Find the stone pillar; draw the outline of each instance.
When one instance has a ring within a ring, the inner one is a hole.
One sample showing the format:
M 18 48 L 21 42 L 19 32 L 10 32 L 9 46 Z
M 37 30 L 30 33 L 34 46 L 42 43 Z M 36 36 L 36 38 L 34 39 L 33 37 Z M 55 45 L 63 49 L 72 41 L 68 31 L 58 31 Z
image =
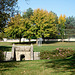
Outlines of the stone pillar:
M 16 51 L 16 61 L 20 61 L 20 55 L 19 51 Z
M 6 62 L 7 53 L 5 50 L 4 55 L 4 59 Z
M 14 57 L 14 53 L 15 45 L 13 43 L 12 50 L 12 54 L 11 58 L 13 59 Z
M 39 57 L 40 53 L 41 52 L 34 52 L 34 60 L 40 60 L 40 55 Z
M 33 60 L 33 45 L 31 43 L 31 60 Z

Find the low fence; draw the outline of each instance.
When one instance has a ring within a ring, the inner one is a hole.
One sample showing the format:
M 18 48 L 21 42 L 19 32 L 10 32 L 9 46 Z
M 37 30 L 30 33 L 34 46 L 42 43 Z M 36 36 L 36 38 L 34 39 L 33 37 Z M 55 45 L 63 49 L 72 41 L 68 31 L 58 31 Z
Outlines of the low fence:
M 3 40 L 1 41 L 0 42 L 15 42 L 19 42 L 19 39 L 11 39 L 3 38 Z M 29 41 L 28 39 L 24 38 L 23 39 L 22 37 L 21 42 L 29 42 Z M 37 40 L 35 39 L 31 39 L 30 41 L 35 41 Z
M 19 42 L 19 39 L 8 39 L 4 38 L 3 41 L 0 41 L 1 42 Z M 60 41 L 58 42 L 62 41 L 62 39 L 45 39 L 45 41 Z M 65 41 L 75 41 L 75 38 L 72 38 L 68 39 L 63 39 L 64 42 Z M 24 38 L 23 39 L 22 37 L 21 42 L 29 42 L 29 41 L 28 39 Z M 31 39 L 30 41 L 35 41 L 37 40 L 35 39 Z
M 62 39 L 45 39 L 45 41 L 60 41 L 58 42 L 62 41 Z M 65 41 L 75 41 L 75 39 L 71 38 L 69 39 L 63 39 L 64 42 Z

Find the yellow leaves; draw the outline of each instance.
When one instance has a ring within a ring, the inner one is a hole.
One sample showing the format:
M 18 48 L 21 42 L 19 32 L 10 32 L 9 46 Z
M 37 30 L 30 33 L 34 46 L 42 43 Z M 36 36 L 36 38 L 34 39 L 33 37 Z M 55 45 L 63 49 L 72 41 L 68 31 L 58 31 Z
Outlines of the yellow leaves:
M 66 18 L 66 15 L 64 13 L 63 17 Z
M 30 20 L 35 22 L 37 25 L 37 23 L 40 24 L 45 22 L 45 19 L 47 15 L 46 13 L 48 13 L 45 9 L 45 12 L 43 9 L 39 9 L 39 8 L 35 10 L 34 11 L 33 16 L 31 16 Z
M 64 15 L 62 16 L 61 14 L 58 20 L 58 24 L 59 22 L 58 28 L 62 30 L 59 30 L 60 33 L 63 39 L 64 34 L 65 24 L 66 20 L 66 16 Z
M 47 33 L 47 35 L 48 37 L 51 33 L 50 32 L 54 33 L 53 32 L 57 31 L 53 28 L 53 30 L 51 29 L 52 27 L 56 27 L 55 23 L 56 25 L 58 22 L 57 23 L 58 19 L 58 18 L 55 13 L 51 12 L 48 13 L 48 11 L 41 9 L 37 8 L 39 9 L 34 10 L 33 14 L 34 15 L 30 17 L 31 23 L 32 24 L 34 25 L 34 23 L 36 28 L 33 28 L 33 30 L 36 35 L 35 35 L 37 38 L 42 36 L 42 34 L 43 32 L 45 37 Z M 36 31 L 36 32 L 35 33 L 35 31 Z
M 58 22 L 59 24 L 67 22 L 66 21 L 66 18 L 65 20 L 66 16 L 65 15 L 61 16 L 63 15 L 61 14 L 58 20 Z
M 51 12 L 49 12 L 48 16 L 49 14 L 48 18 L 48 22 L 51 24 L 57 24 L 58 18 L 55 13 Z
M 8 35 L 10 36 L 14 37 L 12 36 L 18 37 L 18 38 L 23 36 L 24 32 L 25 32 L 31 27 L 30 24 L 30 20 L 27 18 L 23 19 L 20 15 L 15 15 L 15 17 L 11 18 L 11 23 L 10 21 L 7 28 L 5 28 L 5 30 L 6 34 L 10 34 Z
M 11 18 L 11 22 L 9 22 L 9 31 L 8 29 L 9 33 L 12 28 L 15 34 L 16 32 L 18 36 L 18 32 L 19 34 L 23 34 L 23 36 L 27 36 L 28 38 L 29 35 L 33 35 L 38 38 L 38 37 L 42 37 L 42 33 L 44 36 L 48 36 L 47 37 L 56 32 L 56 28 L 55 30 L 56 26 L 57 22 L 58 24 L 57 20 L 58 21 L 57 15 L 55 13 L 51 12 L 48 13 L 48 11 L 41 9 L 37 8 L 39 9 L 34 10 L 33 15 L 30 16 L 30 18 L 24 18 L 24 19 L 20 16 L 22 15 L 15 15 L 15 17 L 13 18 Z M 65 14 L 63 17 L 62 14 L 59 18 L 59 20 L 64 20 L 65 21 L 65 20 L 64 17 L 65 19 Z M 58 22 L 61 23 L 61 21 Z

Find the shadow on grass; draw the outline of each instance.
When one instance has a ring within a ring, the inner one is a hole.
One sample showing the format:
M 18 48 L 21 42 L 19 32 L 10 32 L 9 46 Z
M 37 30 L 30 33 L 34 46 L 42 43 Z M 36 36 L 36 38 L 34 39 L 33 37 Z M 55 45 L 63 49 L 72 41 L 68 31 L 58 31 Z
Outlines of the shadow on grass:
M 63 59 L 50 61 L 46 62 L 45 65 L 47 68 L 52 68 L 56 71 L 54 72 L 67 72 L 65 71 L 70 72 L 72 73 L 69 75 L 74 75 L 75 73 L 75 53 L 74 56 L 68 59 Z
M 57 43 L 57 41 L 43 41 L 43 44 L 48 44 Z
M 0 72 L 7 71 L 7 70 L 11 70 L 13 68 L 18 66 L 20 64 L 18 62 L 14 61 L 3 61 L 5 62 L 0 62 Z
M 14 43 L 15 44 L 36 44 L 36 41 L 33 41 L 29 42 L 20 42 L 22 43 L 18 42 Z M 57 41 L 42 41 L 42 44 L 46 44 L 57 43 Z M 13 43 L 12 42 L 12 44 L 13 44 Z
M 0 50 L 5 51 L 11 51 L 11 48 L 13 47 L 7 46 L 0 46 Z
M 18 42 L 14 43 L 15 44 L 35 44 L 37 42 L 33 41 L 31 42 L 20 42 L 22 43 Z M 13 43 L 12 42 L 12 44 L 13 44 Z

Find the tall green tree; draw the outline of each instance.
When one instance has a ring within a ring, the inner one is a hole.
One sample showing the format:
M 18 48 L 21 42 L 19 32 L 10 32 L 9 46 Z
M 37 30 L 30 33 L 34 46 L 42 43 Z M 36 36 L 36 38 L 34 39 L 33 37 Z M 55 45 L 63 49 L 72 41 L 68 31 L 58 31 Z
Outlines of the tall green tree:
M 75 37 L 75 17 L 72 16 L 71 18 L 70 16 L 66 18 L 65 27 L 65 35 L 68 36 L 68 41 L 70 37 Z
M 8 24 L 7 28 L 5 28 L 5 32 L 7 36 L 12 38 L 16 38 L 20 39 L 20 43 L 21 42 L 21 38 L 24 37 L 24 36 L 26 32 L 30 27 L 30 24 L 28 19 L 27 18 L 25 19 L 22 18 L 20 14 L 19 15 L 15 15 L 15 17 L 11 17 L 11 20 Z
M 33 10 L 34 9 L 30 8 L 25 11 L 27 12 L 23 12 L 23 18 L 30 18 L 31 15 L 33 15 Z
M 13 12 L 15 9 L 15 5 L 17 4 L 17 0 L 0 0 L 0 32 L 3 32 L 4 28 L 6 25 L 7 21 L 10 16 L 10 14 L 15 14 Z
M 42 9 L 40 10 L 41 9 L 37 9 L 35 10 L 34 10 L 33 14 L 30 18 L 32 26 L 31 25 L 31 30 L 29 31 L 33 32 L 33 36 L 34 34 L 37 39 L 39 38 L 46 37 L 51 37 L 52 34 L 56 34 L 56 15 L 52 12 L 48 13 L 47 11 Z
M 58 19 L 57 15 L 53 12 L 52 11 L 48 13 L 48 18 L 47 16 L 48 21 L 48 25 L 46 26 L 45 30 L 47 33 L 45 33 L 45 36 L 46 37 L 52 38 L 56 37 L 57 33 L 57 29 Z M 47 34 L 49 35 L 48 37 L 46 34 Z
M 32 14 L 33 16 L 33 9 L 32 8 L 28 8 L 25 13 L 24 11 L 22 16 L 24 20 L 25 19 L 28 19 L 30 24 L 30 18 Z M 24 37 L 25 37 L 30 40 L 29 41 L 30 43 L 31 35 L 32 35 L 30 31 L 30 27 L 27 31 L 26 33 L 25 31 Z
M 58 23 L 58 29 L 61 35 L 62 39 L 62 41 L 63 41 L 65 30 L 64 32 L 65 28 L 66 16 L 64 15 L 62 16 L 61 14 L 58 20 L 59 25 Z
M 65 27 L 67 29 L 74 29 L 75 27 L 75 17 L 72 16 L 71 18 L 70 16 L 66 18 Z

